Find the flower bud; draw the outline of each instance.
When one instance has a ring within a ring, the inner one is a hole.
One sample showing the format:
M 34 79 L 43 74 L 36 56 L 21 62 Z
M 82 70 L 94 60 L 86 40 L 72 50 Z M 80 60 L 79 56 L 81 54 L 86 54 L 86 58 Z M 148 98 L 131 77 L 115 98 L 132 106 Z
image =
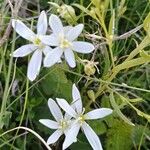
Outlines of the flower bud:
M 86 75 L 91 76 L 89 75 L 94 75 L 96 71 L 96 69 L 99 74 L 99 70 L 97 66 L 98 62 L 91 61 L 87 60 L 82 60 L 82 62 L 84 65 L 84 71 Z
M 75 12 L 73 7 L 65 4 L 64 3 L 61 7 L 60 5 L 59 12 L 60 16 L 70 23 L 72 24 L 76 19 L 76 17 Z
M 95 95 L 93 90 L 88 90 L 87 93 L 89 98 L 94 102 L 95 100 Z
M 87 63 L 84 67 L 84 71 L 86 75 L 91 76 L 89 75 L 94 75 L 96 70 L 93 64 Z

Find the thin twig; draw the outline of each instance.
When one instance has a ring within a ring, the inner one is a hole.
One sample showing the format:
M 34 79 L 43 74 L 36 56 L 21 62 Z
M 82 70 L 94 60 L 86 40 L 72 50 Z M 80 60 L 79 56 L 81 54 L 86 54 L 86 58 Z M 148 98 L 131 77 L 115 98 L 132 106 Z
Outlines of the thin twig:
M 140 25 L 133 29 L 123 34 L 118 36 L 114 36 L 113 39 L 113 41 L 125 39 L 129 37 L 133 34 L 140 30 L 143 26 L 143 24 Z M 94 34 L 86 34 L 85 36 L 88 38 L 90 38 L 102 40 L 102 39 L 106 41 L 106 45 L 107 43 L 107 39 L 101 36 L 98 36 Z

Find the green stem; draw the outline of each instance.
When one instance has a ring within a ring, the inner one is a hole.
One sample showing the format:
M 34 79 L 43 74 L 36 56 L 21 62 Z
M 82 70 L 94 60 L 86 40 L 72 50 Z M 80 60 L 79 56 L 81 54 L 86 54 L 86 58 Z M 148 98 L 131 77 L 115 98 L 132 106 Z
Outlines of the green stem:
M 28 97 L 29 85 L 29 81 L 27 78 L 26 87 L 26 92 L 24 105 L 23 110 L 20 121 L 19 126 L 20 127 L 23 121 L 25 114 L 27 103 Z M 15 135 L 16 137 L 19 131 L 19 127 L 18 130 L 17 130 Z M 12 141 L 12 146 L 15 141 L 15 138 L 13 142 Z
M 0 118 L 0 123 L 2 123 L 0 127 L 1 128 L 2 128 L 4 124 L 3 123 L 3 118 L 5 114 L 6 110 L 6 105 L 9 93 L 8 92 L 10 79 L 12 67 L 13 65 L 13 56 L 11 55 L 10 59 L 9 64 L 8 71 L 6 79 L 5 87 L 3 96 L 1 109 Z M 11 54 L 13 53 L 15 46 L 15 40 L 13 40 L 11 50 Z M 13 33 L 13 39 L 17 38 L 16 37 L 16 33 L 14 31 Z
M 113 42 L 109 43 L 109 51 L 112 64 L 113 68 L 115 67 L 114 60 L 114 58 L 112 50 L 112 43 Z

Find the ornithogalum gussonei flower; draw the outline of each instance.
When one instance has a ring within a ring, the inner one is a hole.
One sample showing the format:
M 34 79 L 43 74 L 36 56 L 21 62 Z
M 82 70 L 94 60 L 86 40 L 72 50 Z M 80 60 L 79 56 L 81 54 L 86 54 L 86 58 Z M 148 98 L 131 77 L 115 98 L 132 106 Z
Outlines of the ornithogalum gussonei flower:
M 41 119 L 39 120 L 40 122 L 41 123 L 47 127 L 51 129 L 55 129 L 56 131 L 48 138 L 47 143 L 47 144 L 51 144 L 56 142 L 59 138 L 61 135 L 66 134 L 69 128 L 70 128 L 71 120 L 70 121 L 71 117 L 69 115 L 65 115 L 63 116 L 60 109 L 56 103 L 53 99 L 49 99 L 48 101 L 48 105 L 51 112 L 56 121 L 55 121 L 48 119 Z
M 28 76 L 29 80 L 33 81 L 36 77 L 39 74 L 42 62 L 43 52 L 45 56 L 49 51 L 53 50 L 48 46 L 46 45 L 41 41 L 41 36 L 46 34 L 47 28 L 47 17 L 45 13 L 45 11 L 42 11 L 38 19 L 37 26 L 37 34 L 36 34 L 31 30 L 22 22 L 19 20 L 12 19 L 12 25 L 15 30 L 19 35 L 25 39 L 26 39 L 33 43 L 31 44 L 24 45 L 19 48 L 12 53 L 13 57 L 23 57 L 33 52 L 33 54 L 30 61 L 29 61 L 27 73 L 27 78 Z
M 112 112 L 112 110 L 108 108 L 101 108 L 93 110 L 87 113 L 84 113 L 85 109 L 83 108 L 80 94 L 77 88 L 74 83 L 72 92 L 73 100 L 72 105 L 69 105 L 67 101 L 63 99 L 58 99 L 57 97 L 57 101 L 60 107 L 67 113 L 75 119 L 74 123 L 72 123 L 70 128 L 67 133 L 66 136 L 65 140 L 63 144 L 63 149 L 65 149 L 72 144 L 75 140 L 79 132 L 80 128 L 81 128 L 89 142 L 94 150 L 102 150 L 102 148 L 101 143 L 98 137 L 91 127 L 87 124 L 86 120 L 92 120 L 102 118 L 107 116 L 111 114 Z
M 63 55 L 64 53 L 64 57 L 70 67 L 72 67 L 72 68 L 76 66 L 75 57 L 73 51 L 85 54 L 90 53 L 94 50 L 94 48 L 93 44 L 89 43 L 90 42 L 76 41 L 77 38 L 81 33 L 83 29 L 83 24 L 75 25 L 77 26 L 73 27 L 71 26 L 69 30 L 66 33 L 65 31 L 61 21 L 57 16 L 52 14 L 49 19 L 49 24 L 52 30 L 52 34 L 51 35 L 43 36 L 42 41 L 44 43 L 48 45 L 56 47 L 55 49 L 46 55 L 45 59 L 44 60 L 44 66 L 46 67 L 50 67 L 59 61 L 60 59 Z

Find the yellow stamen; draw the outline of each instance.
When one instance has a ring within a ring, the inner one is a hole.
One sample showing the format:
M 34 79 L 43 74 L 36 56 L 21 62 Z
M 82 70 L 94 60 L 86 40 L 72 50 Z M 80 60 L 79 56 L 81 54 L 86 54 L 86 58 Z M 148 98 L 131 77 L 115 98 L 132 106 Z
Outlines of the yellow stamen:
M 34 41 L 34 44 L 38 46 L 41 44 L 41 40 L 38 38 L 37 37 Z
M 40 48 L 38 49 L 43 49 L 45 45 L 44 45 L 40 39 L 41 38 L 36 37 L 38 38 L 35 38 L 34 42 L 33 40 L 34 45 L 38 46 Z
M 60 129 L 65 130 L 68 126 L 68 124 L 66 120 L 61 120 L 60 123 Z
M 82 124 L 85 120 L 84 115 L 80 115 L 78 119 L 80 124 Z
M 59 37 L 60 48 L 64 49 L 68 48 L 72 45 L 71 42 L 66 39 L 63 34 L 60 34 Z
M 60 47 L 60 48 L 65 49 L 63 48 L 67 48 L 71 46 L 71 44 L 68 40 L 63 38 L 62 40 L 61 38 Z

